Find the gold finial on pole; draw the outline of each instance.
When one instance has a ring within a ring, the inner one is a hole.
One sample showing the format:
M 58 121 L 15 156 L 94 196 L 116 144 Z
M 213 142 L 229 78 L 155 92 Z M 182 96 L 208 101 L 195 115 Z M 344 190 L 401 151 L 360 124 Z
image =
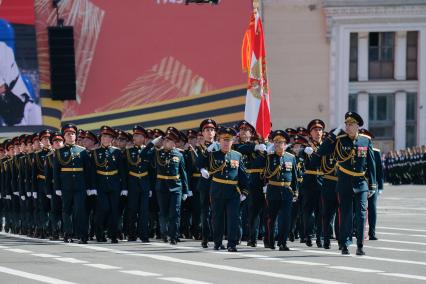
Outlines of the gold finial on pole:
M 253 8 L 256 9 L 260 7 L 260 0 L 253 0 Z

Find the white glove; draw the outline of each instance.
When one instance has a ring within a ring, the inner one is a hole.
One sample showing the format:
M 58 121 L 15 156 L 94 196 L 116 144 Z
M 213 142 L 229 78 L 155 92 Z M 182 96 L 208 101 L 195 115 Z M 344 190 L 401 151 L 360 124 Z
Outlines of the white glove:
M 188 197 L 192 197 L 193 196 L 193 192 L 189 190 L 188 193 Z
M 91 196 L 91 190 L 87 189 L 89 190 L 86 190 L 86 192 L 87 196 Z
M 187 194 L 183 194 L 182 196 L 182 200 L 185 201 L 188 197 L 188 195 Z
M 162 136 L 160 136 L 156 138 L 151 141 L 151 143 L 155 144 L 153 145 L 156 146 L 160 143 L 161 139 L 162 141 Z
M 345 126 L 344 124 L 340 124 L 342 125 L 338 125 L 340 126 L 336 128 L 333 132 L 334 135 L 337 136 Z
M 122 190 L 120 194 L 120 196 L 127 196 L 128 195 L 128 191 L 126 190 Z
M 32 195 L 34 199 L 37 199 L 38 194 L 36 193 L 38 192 L 33 192 Z
M 254 149 L 255 151 L 259 151 L 263 152 L 266 151 L 267 148 L 265 144 L 258 144 L 256 145 L 255 145 Z
M 92 189 L 91 191 L 91 195 L 93 195 L 97 196 L 97 190 L 96 189 Z
M 55 193 L 57 196 L 62 196 L 62 194 L 61 190 L 56 190 Z
M 244 202 L 242 201 L 246 200 L 247 197 L 243 194 L 241 194 L 240 197 L 240 202 Z
M 378 191 L 378 195 L 379 197 L 382 193 L 384 191 L 379 189 Z
M 153 197 L 152 196 L 152 191 L 149 191 L 149 198 Z
M 13 192 L 13 195 L 18 196 L 19 196 L 19 192 Z
M 217 145 L 219 144 L 217 142 L 213 142 L 210 146 L 208 146 L 207 150 L 208 152 L 212 152 L 213 150 L 216 146 Z
M 267 151 L 268 154 L 271 154 L 275 152 L 275 148 L 274 144 L 272 144 L 268 146 Z
M 307 155 L 311 155 L 313 152 L 313 148 L 308 146 L 308 148 L 307 146 L 304 150 L 304 153 L 309 154 Z
M 263 186 L 263 193 L 266 194 L 267 192 L 267 185 Z
M 21 198 L 21 200 L 25 201 L 26 198 L 25 195 L 22 195 Z
M 27 197 L 31 197 L 32 195 L 32 193 L 30 192 L 28 192 L 26 193 Z
M 5 199 L 11 200 L 11 195 L 6 195 Z
M 208 179 L 210 176 L 209 172 L 204 168 L 203 167 L 200 171 L 201 174 L 203 178 Z
M 49 194 L 45 196 L 48 198 L 49 199 L 53 198 L 52 197 L 52 195 Z

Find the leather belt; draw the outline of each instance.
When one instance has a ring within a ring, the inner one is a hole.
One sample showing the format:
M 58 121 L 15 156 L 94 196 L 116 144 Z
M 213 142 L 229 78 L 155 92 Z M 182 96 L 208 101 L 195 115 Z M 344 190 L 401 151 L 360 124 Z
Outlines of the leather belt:
M 214 177 L 213 176 L 212 181 L 219 183 L 231 185 L 237 185 L 238 183 L 238 181 L 231 180 L 227 180 Z
M 61 168 L 61 172 L 83 172 L 83 168 Z
M 344 173 L 348 175 L 357 177 L 361 177 L 365 176 L 365 172 L 357 172 L 351 171 L 347 169 L 346 169 L 340 165 L 337 165 L 339 170 Z
M 47 178 L 43 175 L 37 175 L 37 178 L 43 180 L 45 180 Z
M 117 174 L 118 174 L 118 170 L 110 171 L 103 171 L 97 170 L 96 172 L 101 175 L 106 176 L 113 176 Z
M 161 175 L 157 174 L 157 178 L 159 179 L 168 180 L 178 180 L 180 177 L 180 175 L 170 176 Z
M 246 169 L 246 173 L 252 174 L 255 173 L 263 173 L 264 171 L 264 169 L 260 168 L 256 168 L 258 169 Z
M 129 175 L 132 176 L 139 178 L 140 178 L 144 177 L 148 175 L 148 172 L 137 173 L 132 171 L 129 171 Z
M 291 186 L 291 182 L 281 182 L 273 181 L 269 181 L 268 184 L 275 186 L 283 187 L 287 187 Z
M 322 172 L 318 170 L 313 171 L 315 170 L 306 170 L 305 169 L 304 174 L 313 175 L 323 175 L 323 172 Z

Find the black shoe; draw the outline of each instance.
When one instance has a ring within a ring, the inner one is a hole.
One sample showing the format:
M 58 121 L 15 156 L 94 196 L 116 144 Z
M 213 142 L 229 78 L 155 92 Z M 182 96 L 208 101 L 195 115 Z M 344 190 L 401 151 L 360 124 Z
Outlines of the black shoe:
M 342 250 L 342 245 L 340 244 L 338 244 L 338 250 Z
M 176 245 L 177 243 L 178 242 L 174 239 L 171 239 L 170 241 L 170 245 Z
M 365 252 L 364 252 L 362 247 L 358 247 L 356 251 L 356 255 L 362 256 L 360 255 L 365 255 Z
M 201 245 L 203 249 L 204 248 L 208 248 L 208 242 L 206 241 L 202 241 Z
M 78 244 L 87 244 L 88 243 L 87 240 L 83 239 L 82 239 L 78 241 Z
M 322 248 L 323 246 L 321 241 L 316 241 L 316 244 L 318 248 Z
M 300 243 L 306 243 L 306 239 L 304 238 L 300 238 Z
M 236 247 L 228 247 L 228 252 L 237 252 L 237 251 Z
M 150 243 L 150 240 L 148 239 L 141 239 L 141 242 L 144 243 Z
M 306 245 L 309 247 L 312 247 L 312 240 L 311 239 L 307 239 L 306 241 Z
M 100 237 L 98 238 L 97 236 L 96 241 L 99 242 L 107 242 L 107 239 L 104 237 Z
M 294 242 L 295 238 L 294 234 L 292 233 L 290 233 L 289 237 L 289 241 L 292 242 Z
M 133 242 L 137 241 L 137 238 L 135 237 L 129 237 L 128 240 L 128 242 Z
M 71 238 L 69 238 L 65 237 L 64 240 L 65 243 L 73 243 L 73 239 Z
M 275 245 L 271 245 L 269 247 L 271 250 L 275 250 L 276 249 Z
M 345 246 L 343 247 L 342 248 L 342 253 L 341 251 L 342 255 L 350 255 L 350 253 L 347 247 Z
M 378 240 L 378 238 L 374 236 L 370 236 L 369 239 L 370 240 L 374 240 L 372 241 Z
M 279 251 L 290 251 L 290 250 L 287 245 L 280 245 L 279 247 Z
M 162 240 L 165 244 L 166 242 L 167 244 L 168 240 L 167 236 L 162 236 Z
M 257 247 L 257 242 L 255 241 L 248 241 L 247 244 L 247 246 L 252 247 Z
M 330 249 L 330 243 L 326 243 L 325 241 L 324 245 L 324 249 Z
M 111 240 L 111 244 L 117 244 L 118 242 L 119 241 L 115 238 L 114 238 L 112 239 Z
M 215 244 L 214 246 L 214 250 L 224 250 L 225 248 L 226 247 L 222 244 Z

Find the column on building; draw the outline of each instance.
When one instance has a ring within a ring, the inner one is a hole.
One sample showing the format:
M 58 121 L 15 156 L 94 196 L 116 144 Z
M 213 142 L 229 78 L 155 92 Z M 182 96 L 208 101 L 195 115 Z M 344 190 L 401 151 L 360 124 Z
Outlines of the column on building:
M 406 119 L 407 115 L 406 113 L 407 97 L 407 93 L 404 91 L 399 91 L 395 93 L 395 120 L 394 135 L 395 139 L 394 141 L 396 150 L 404 149 L 406 146 Z
M 363 118 L 364 122 L 364 128 L 368 129 L 369 125 L 369 94 L 366 92 L 359 92 L 357 96 L 357 111 L 359 115 Z
M 394 76 L 395 80 L 406 80 L 406 62 L 407 58 L 406 54 L 407 50 L 407 31 L 399 31 L 395 33 L 395 47 Z
M 426 28 L 422 28 L 419 32 L 418 62 L 419 70 L 418 78 L 419 82 L 418 97 L 418 102 L 417 127 L 418 133 L 417 137 L 418 141 L 418 145 L 426 145 Z
M 368 81 L 368 41 L 369 33 L 367 32 L 358 32 L 358 81 Z

